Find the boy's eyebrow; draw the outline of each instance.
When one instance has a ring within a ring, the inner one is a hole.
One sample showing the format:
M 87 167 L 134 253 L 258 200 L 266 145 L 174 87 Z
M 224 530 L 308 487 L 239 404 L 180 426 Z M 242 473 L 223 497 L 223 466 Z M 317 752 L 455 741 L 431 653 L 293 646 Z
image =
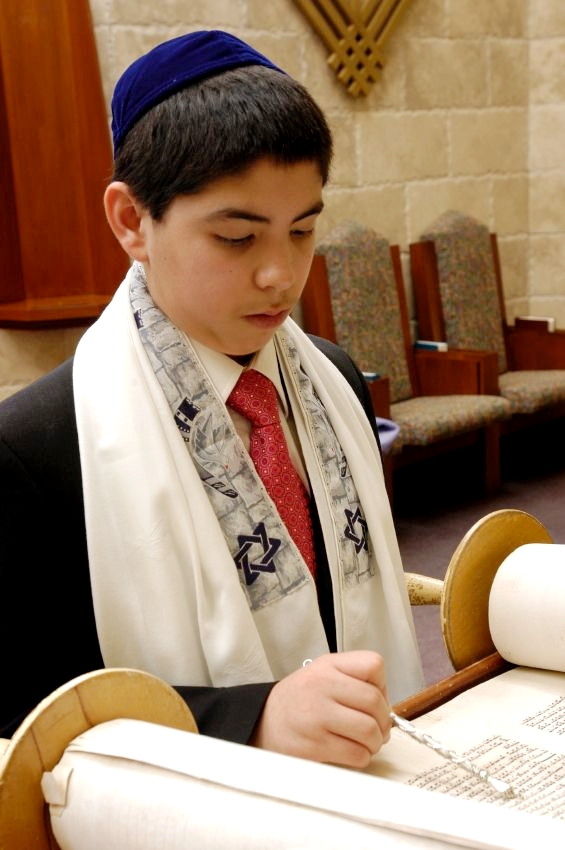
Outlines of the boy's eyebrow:
M 236 207 L 227 207 L 215 211 L 205 218 L 210 221 L 218 219 L 227 219 L 227 218 L 244 220 L 252 222 L 267 223 L 270 221 L 269 217 L 256 214 L 244 209 L 240 209 Z M 307 210 L 296 216 L 292 221 L 294 223 L 310 216 L 320 214 L 323 209 L 324 205 L 323 201 L 319 201 Z

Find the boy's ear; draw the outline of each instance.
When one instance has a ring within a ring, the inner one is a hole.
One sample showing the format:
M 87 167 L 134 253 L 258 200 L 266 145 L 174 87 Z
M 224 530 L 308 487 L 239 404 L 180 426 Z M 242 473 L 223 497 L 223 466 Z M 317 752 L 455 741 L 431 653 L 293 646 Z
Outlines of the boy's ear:
M 142 225 L 143 221 L 150 213 L 137 201 L 128 184 L 118 181 L 114 181 L 107 186 L 104 196 L 104 206 L 107 219 L 114 234 L 126 253 L 135 260 L 142 262 L 146 261 L 145 229 Z

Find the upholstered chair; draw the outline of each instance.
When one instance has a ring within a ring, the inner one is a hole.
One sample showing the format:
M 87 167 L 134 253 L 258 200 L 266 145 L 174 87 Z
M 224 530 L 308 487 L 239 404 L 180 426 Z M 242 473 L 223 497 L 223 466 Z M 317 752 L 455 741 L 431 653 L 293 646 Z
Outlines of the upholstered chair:
M 534 326 L 510 327 L 507 322 L 496 234 L 491 234 L 488 227 L 468 214 L 451 209 L 442 215 L 421 234 L 419 242 L 410 245 L 411 273 L 420 335 L 432 340 L 445 340 L 448 346 L 497 352 L 499 393 L 511 403 L 513 415 L 505 430 L 512 430 L 529 422 L 535 414 L 551 417 L 565 414 L 565 332 L 553 334 Z
M 410 330 L 409 314 L 398 246 L 392 246 L 384 237 L 368 227 L 352 221 L 343 221 L 317 245 L 315 260 L 302 299 L 304 328 L 309 332 L 329 338 L 341 345 L 367 374 L 375 373 L 382 378 L 370 383 L 377 414 L 388 416 L 399 425 L 400 430 L 390 452 L 394 468 L 452 449 L 476 442 L 481 443 L 486 491 L 496 490 L 500 482 L 498 434 L 498 424 L 510 416 L 510 404 L 499 396 L 476 391 L 477 359 L 462 352 L 415 351 Z M 383 390 L 379 386 L 383 379 L 388 386 L 388 407 L 378 409 Z

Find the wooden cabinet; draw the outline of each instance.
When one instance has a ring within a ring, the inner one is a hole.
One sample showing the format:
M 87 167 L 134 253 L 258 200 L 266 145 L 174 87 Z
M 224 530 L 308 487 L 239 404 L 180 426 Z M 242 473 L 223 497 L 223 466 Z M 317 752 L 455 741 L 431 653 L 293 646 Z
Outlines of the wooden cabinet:
M 0 279 L 0 327 L 61 326 L 88 323 L 100 314 L 127 270 L 128 260 L 106 223 L 102 196 L 112 170 L 111 142 L 88 0 L 2 0 L 0 4 Z

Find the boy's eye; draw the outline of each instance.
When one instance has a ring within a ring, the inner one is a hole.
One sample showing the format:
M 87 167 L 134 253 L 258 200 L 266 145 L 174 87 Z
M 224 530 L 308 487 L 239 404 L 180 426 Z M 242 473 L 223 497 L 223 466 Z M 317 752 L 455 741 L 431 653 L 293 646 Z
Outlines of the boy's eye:
M 223 244 L 229 247 L 244 247 L 250 245 L 256 238 L 256 233 L 249 233 L 243 236 L 231 237 L 220 234 L 216 234 L 215 238 Z M 290 232 L 291 238 L 302 239 L 313 236 L 316 228 L 312 227 L 307 227 L 293 228 Z
M 221 242 L 229 246 L 235 246 L 233 247 L 243 246 L 249 244 L 253 240 L 254 236 L 253 234 L 249 234 L 242 237 L 233 238 L 235 237 L 227 237 L 220 235 L 216 236 Z
M 292 236 L 299 238 L 302 238 L 312 236 L 314 233 L 314 227 L 310 228 L 306 228 L 296 229 L 292 230 Z

